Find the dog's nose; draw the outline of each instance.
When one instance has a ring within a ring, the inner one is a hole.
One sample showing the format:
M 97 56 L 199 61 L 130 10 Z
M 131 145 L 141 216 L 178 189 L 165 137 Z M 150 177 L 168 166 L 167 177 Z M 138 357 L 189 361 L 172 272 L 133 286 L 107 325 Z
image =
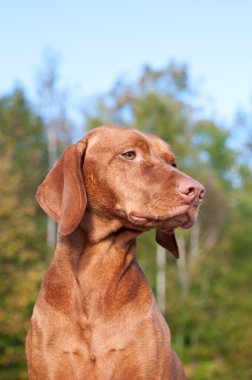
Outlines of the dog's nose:
M 178 188 L 181 194 L 182 193 L 185 197 L 185 198 L 189 200 L 190 201 L 193 199 L 197 198 L 200 200 L 202 200 L 204 198 L 205 194 L 205 190 L 203 186 L 198 182 L 188 177 L 181 179 Z

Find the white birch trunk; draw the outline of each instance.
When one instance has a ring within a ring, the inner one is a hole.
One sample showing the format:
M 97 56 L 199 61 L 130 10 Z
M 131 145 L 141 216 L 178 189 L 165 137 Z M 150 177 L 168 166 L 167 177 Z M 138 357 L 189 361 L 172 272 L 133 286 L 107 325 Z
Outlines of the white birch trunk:
M 156 256 L 157 263 L 156 284 L 156 288 L 157 302 L 162 313 L 163 312 L 164 313 L 166 309 L 166 252 L 164 248 L 159 245 L 157 245 Z
M 49 122 L 47 125 L 47 142 L 48 148 L 49 166 L 49 170 L 52 168 L 55 163 L 57 159 L 57 134 L 55 126 L 53 124 Z M 48 248 L 51 248 L 55 246 L 56 242 L 56 224 L 54 220 L 49 216 L 47 218 L 47 244 Z
M 189 275 L 186 260 L 185 241 L 183 237 L 179 237 L 178 240 L 178 244 L 180 253 L 180 257 L 179 258 L 176 262 L 177 262 L 178 276 L 179 283 L 180 283 L 183 295 L 188 293 L 189 285 Z
M 199 246 L 200 226 L 199 222 L 196 222 L 190 232 L 190 246 L 188 256 L 188 265 L 190 272 L 192 272 L 199 258 L 199 252 L 200 254 Z
M 180 301 L 181 309 L 181 313 L 185 313 L 186 311 L 185 306 L 186 302 L 186 298 L 188 294 L 189 290 L 189 276 L 186 259 L 186 253 L 185 240 L 182 236 L 177 239 L 180 253 L 180 258 L 176 261 L 177 265 L 178 275 L 178 280 L 181 288 Z M 181 319 L 183 320 L 179 323 L 177 336 L 177 342 L 180 346 L 184 344 L 185 329 L 185 323 L 183 319 Z

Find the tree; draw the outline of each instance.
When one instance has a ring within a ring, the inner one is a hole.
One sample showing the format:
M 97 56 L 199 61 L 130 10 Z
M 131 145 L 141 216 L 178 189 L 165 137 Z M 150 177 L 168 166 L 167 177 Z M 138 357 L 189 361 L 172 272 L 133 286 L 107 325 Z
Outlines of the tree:
M 48 51 L 45 62 L 45 66 L 39 75 L 38 84 L 38 105 L 39 113 L 44 122 L 47 137 L 48 165 L 48 170 L 51 169 L 64 149 L 71 143 L 72 133 L 73 129 L 68 117 L 66 109 L 68 95 L 67 91 L 59 87 L 59 63 L 56 54 Z M 48 215 L 47 220 L 47 245 L 50 252 L 56 244 L 56 223 Z
M 18 88 L 12 95 L 0 99 L 0 206 L 0 245 L 1 253 L 0 258 L 2 274 L 0 288 L 1 309 L 0 318 L 1 342 L 0 346 L 1 356 L 0 364 L 1 368 L 1 379 L 24 379 L 26 375 L 24 356 L 24 339 L 38 283 L 44 270 L 43 260 L 44 236 L 45 229 L 41 214 L 36 205 L 34 197 L 35 190 L 44 174 L 47 163 L 46 146 L 41 119 L 34 113 L 22 90 Z

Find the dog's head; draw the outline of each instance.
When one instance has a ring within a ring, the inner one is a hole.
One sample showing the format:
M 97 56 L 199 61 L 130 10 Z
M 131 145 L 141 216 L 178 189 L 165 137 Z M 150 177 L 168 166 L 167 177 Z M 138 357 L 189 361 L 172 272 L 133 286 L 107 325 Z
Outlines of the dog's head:
M 42 208 L 54 219 L 59 223 L 59 234 L 66 235 L 72 233 L 82 221 L 86 207 L 89 211 L 108 218 L 120 220 L 122 226 L 140 231 L 145 231 L 153 228 L 157 230 L 156 238 L 158 243 L 173 253 L 176 258 L 179 254 L 174 232 L 177 227 L 190 228 L 196 220 L 199 207 L 202 201 L 205 192 L 202 185 L 177 169 L 174 155 L 166 142 L 152 135 L 121 127 L 105 126 L 97 128 L 91 132 L 82 140 L 68 148 L 49 173 L 39 188 L 36 197 Z

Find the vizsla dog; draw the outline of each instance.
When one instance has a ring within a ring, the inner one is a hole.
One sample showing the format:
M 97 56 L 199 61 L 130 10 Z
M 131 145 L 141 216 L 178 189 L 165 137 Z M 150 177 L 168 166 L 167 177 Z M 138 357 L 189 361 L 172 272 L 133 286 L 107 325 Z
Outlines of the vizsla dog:
M 180 256 L 173 231 L 178 227 L 188 228 L 192 226 L 197 216 L 198 209 L 204 195 L 204 187 L 177 169 L 174 156 L 168 144 L 155 136 L 123 127 L 103 126 L 95 129 L 79 142 L 68 148 L 49 173 L 37 192 L 37 199 L 43 209 L 58 222 L 58 242 L 54 257 L 44 278 L 31 320 L 31 327 L 26 339 L 26 350 L 30 380 L 184 380 L 185 375 L 179 360 L 171 347 L 169 329 L 157 306 L 149 285 L 135 258 L 136 238 L 140 233 L 155 228 L 157 242 L 170 251 L 176 257 Z

